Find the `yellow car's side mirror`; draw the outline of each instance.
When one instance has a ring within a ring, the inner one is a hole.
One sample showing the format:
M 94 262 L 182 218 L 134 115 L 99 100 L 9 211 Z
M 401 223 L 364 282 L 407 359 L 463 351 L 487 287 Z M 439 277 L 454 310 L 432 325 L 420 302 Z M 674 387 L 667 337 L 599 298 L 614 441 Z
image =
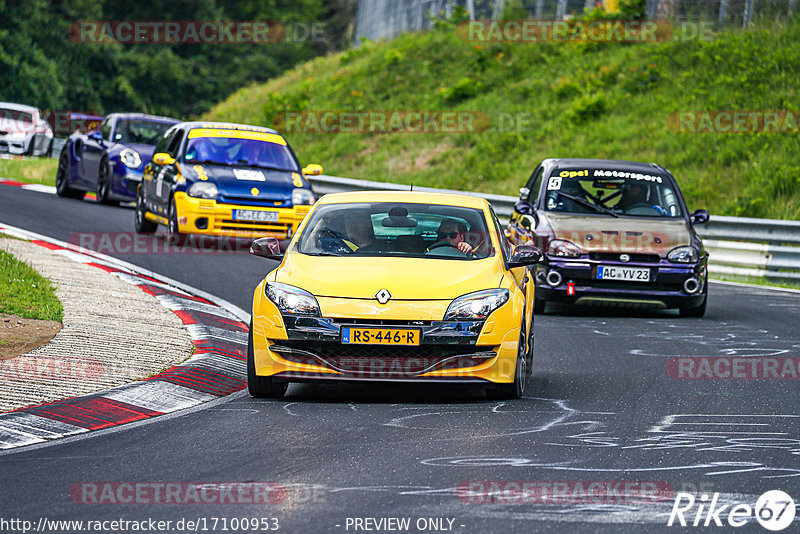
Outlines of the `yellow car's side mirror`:
M 175 163 L 175 158 L 166 153 L 158 153 L 154 154 L 152 160 L 155 164 L 160 165 L 170 165 Z
M 323 170 L 322 166 L 318 164 L 310 164 L 303 168 L 303 173 L 306 175 L 318 175 L 322 174 Z

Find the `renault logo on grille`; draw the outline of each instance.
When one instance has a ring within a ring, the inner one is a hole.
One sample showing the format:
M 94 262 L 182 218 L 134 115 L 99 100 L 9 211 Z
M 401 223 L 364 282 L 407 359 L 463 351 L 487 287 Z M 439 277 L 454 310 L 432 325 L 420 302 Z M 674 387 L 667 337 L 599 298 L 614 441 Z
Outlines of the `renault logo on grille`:
M 621 262 L 629 262 L 630 260 L 630 256 L 627 254 L 621 254 L 619 258 Z
M 375 296 L 379 303 L 381 304 L 385 304 L 391 299 L 391 295 L 389 291 L 386 289 L 381 289 Z

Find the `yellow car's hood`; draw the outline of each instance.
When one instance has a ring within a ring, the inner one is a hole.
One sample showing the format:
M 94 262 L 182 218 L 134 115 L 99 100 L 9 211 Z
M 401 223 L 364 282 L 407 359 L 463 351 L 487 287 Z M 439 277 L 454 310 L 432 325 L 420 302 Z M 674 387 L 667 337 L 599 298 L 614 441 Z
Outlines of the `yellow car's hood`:
M 657 254 L 663 257 L 674 247 L 691 244 L 691 237 L 685 221 L 681 218 L 674 219 L 657 217 L 650 220 L 642 218 L 589 217 L 548 213 L 548 219 L 555 239 L 564 239 L 579 245 L 585 252 L 628 252 Z
M 473 291 L 499 287 L 503 274 L 502 262 L 495 257 L 478 260 L 453 260 L 418 258 L 308 256 L 295 252 L 287 253 L 284 263 L 275 273 L 275 281 L 290 284 L 308 291 L 318 297 L 329 297 L 371 299 L 382 289 L 388 289 L 393 300 L 449 300 Z

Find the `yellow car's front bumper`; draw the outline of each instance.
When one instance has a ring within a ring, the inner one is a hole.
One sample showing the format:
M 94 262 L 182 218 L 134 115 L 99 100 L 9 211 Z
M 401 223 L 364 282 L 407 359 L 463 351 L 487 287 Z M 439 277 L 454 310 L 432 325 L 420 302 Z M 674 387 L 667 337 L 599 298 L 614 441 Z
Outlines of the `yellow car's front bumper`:
M 205 199 L 190 197 L 185 193 L 177 192 L 174 197 L 178 220 L 179 232 L 190 234 L 201 234 L 232 237 L 256 237 L 271 236 L 283 239 L 292 235 L 311 208 L 309 205 L 300 205 L 289 208 L 283 208 L 263 206 L 253 206 L 219 203 L 212 199 Z M 272 212 L 277 213 L 277 221 L 263 221 L 237 220 L 233 218 L 234 210 L 243 210 L 261 212 Z
M 522 313 L 522 301 L 513 298 L 489 316 L 486 321 L 440 321 L 451 301 L 399 301 L 389 304 L 379 316 L 369 313 L 375 302 L 363 302 L 358 299 L 319 298 L 323 318 L 284 318 L 274 304 L 264 294 L 264 281 L 255 289 L 253 312 L 253 358 L 256 375 L 292 381 L 331 380 L 342 381 L 405 381 L 471 383 L 511 383 L 514 379 Z M 354 319 L 360 326 L 372 324 L 385 326 L 391 315 L 390 328 L 409 328 L 422 330 L 422 344 L 415 347 L 377 345 L 349 345 L 341 342 L 341 327 L 353 325 Z

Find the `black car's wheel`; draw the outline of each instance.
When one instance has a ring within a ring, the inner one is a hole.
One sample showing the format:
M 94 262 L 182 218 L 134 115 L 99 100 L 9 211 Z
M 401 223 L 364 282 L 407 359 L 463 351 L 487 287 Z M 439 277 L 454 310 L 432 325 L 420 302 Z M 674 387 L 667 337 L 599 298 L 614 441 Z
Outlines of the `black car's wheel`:
M 168 230 L 170 234 L 176 235 L 180 234 L 178 222 L 177 210 L 174 198 L 171 197 L 169 207 Z
M 145 216 L 145 211 L 146 211 L 143 197 L 140 189 L 139 193 L 137 195 L 137 199 L 135 213 L 135 229 L 137 233 L 150 234 L 155 233 L 157 229 L 157 223 L 147 220 Z
M 514 379 L 513 383 L 502 384 L 498 384 L 491 390 L 487 391 L 487 395 L 496 399 L 520 399 L 523 395 L 529 373 L 527 369 L 528 363 L 528 355 L 526 349 L 526 337 L 524 323 L 521 329 L 516 360 Z
M 119 202 L 109 199 L 111 184 L 110 182 L 111 178 L 110 165 L 107 157 L 103 157 L 98 172 L 97 187 L 96 194 L 98 203 L 109 205 L 118 205 Z
M 700 305 L 692 307 L 688 307 L 680 308 L 679 311 L 681 317 L 688 317 L 699 318 L 704 316 L 706 311 L 708 298 L 708 294 L 706 293 Z
M 282 398 L 286 392 L 288 386 L 288 382 L 273 381 L 270 377 L 257 376 L 255 370 L 252 325 L 251 320 L 248 342 L 247 371 L 248 385 L 249 394 L 253 397 L 258 398 Z
M 69 172 L 71 160 L 69 150 L 66 146 L 61 152 L 57 169 L 56 184 L 56 191 L 58 196 L 69 198 L 81 198 L 84 196 L 84 192 L 69 187 Z

